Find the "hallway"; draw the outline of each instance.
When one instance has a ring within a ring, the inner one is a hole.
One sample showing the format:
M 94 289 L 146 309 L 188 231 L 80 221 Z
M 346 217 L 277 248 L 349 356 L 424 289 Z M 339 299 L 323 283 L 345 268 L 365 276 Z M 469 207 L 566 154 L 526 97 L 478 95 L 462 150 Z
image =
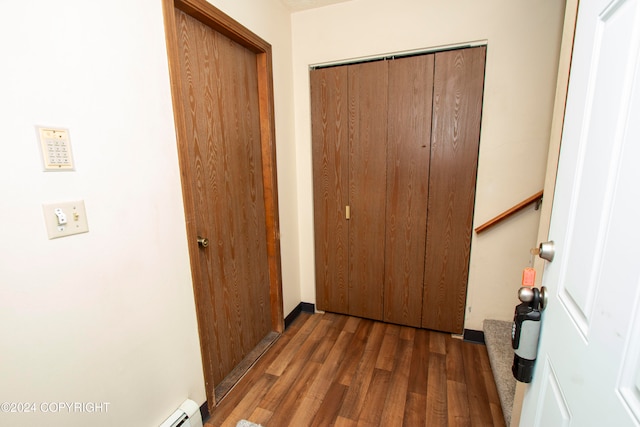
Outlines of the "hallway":
M 467 343 L 443 333 L 388 324 L 343 315 L 302 313 L 220 404 L 207 422 L 206 426 L 234 426 L 242 418 L 265 426 L 487 426 L 504 426 L 504 421 L 486 350 L 483 345 Z

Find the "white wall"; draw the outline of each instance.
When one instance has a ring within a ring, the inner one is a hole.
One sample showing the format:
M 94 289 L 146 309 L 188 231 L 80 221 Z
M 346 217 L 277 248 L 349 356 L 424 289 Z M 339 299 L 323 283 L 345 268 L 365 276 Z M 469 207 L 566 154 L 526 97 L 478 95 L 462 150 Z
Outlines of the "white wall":
M 0 27 L 2 66 L 0 89 L 4 162 L 0 171 L 0 198 L 2 208 L 0 234 L 0 402 L 37 402 L 38 414 L 11 414 L 0 410 L 0 425 L 130 426 L 157 425 L 187 397 L 203 404 L 205 395 L 187 245 L 169 81 L 161 2 L 157 0 L 63 1 L 28 0 L 3 4 L 3 23 Z M 298 282 L 295 169 L 293 137 L 290 37 L 289 15 L 277 0 L 220 1 L 215 3 L 273 44 L 280 190 L 285 314 L 301 300 Z M 69 128 L 77 171 L 64 173 L 43 173 L 35 129 L 36 124 Z M 48 202 L 85 199 L 90 233 L 48 241 L 41 205 Z M 109 402 L 107 414 L 67 413 L 43 414 L 39 405 L 44 402 Z
M 300 279 L 303 301 L 315 302 L 310 111 L 308 65 L 366 56 L 482 40 L 488 42 L 485 87 L 474 228 L 540 190 L 543 186 L 564 2 L 556 0 L 533 2 L 502 0 L 475 1 L 471 0 L 442 1 L 428 0 L 355 0 L 322 8 L 294 13 L 292 17 L 294 82 L 299 193 L 300 241 Z M 530 209 L 479 236 L 473 235 L 465 328 L 481 329 L 484 318 L 511 319 L 522 270 L 529 263 L 529 249 L 535 245 L 539 213 Z

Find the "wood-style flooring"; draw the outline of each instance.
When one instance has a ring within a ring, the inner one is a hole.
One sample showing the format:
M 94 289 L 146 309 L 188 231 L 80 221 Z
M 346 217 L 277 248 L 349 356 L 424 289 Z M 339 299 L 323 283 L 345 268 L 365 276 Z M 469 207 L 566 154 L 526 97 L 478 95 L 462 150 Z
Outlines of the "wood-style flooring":
M 464 342 L 447 334 L 334 314 L 314 314 L 302 313 L 285 332 L 215 408 L 205 426 L 235 426 L 239 420 L 245 419 L 266 427 L 344 426 L 504 426 L 504 421 L 485 346 Z

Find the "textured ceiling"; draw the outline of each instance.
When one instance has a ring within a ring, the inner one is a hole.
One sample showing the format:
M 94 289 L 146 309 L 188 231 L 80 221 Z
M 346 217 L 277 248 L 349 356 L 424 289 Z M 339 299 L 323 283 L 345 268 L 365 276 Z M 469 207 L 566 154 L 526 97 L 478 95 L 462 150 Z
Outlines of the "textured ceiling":
M 351 0 L 280 0 L 289 10 L 293 11 L 297 11 L 304 10 L 321 7 L 327 5 L 349 1 Z

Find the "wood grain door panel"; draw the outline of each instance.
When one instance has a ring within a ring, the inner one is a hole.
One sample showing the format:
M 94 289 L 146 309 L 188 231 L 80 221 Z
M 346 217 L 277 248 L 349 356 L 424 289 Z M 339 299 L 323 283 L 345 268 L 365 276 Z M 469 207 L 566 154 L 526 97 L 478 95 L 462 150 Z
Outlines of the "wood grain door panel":
M 345 208 L 348 204 L 349 143 L 348 122 L 348 79 L 346 67 L 334 67 L 316 70 L 310 72 L 312 125 L 313 157 L 316 278 L 316 303 L 319 309 L 333 312 L 348 313 L 348 224 L 345 217 Z
M 212 308 L 208 316 L 208 341 L 212 351 L 213 382 L 218 383 L 271 331 L 269 268 L 267 258 L 265 217 L 256 54 L 176 8 L 175 15 L 178 31 L 178 44 L 181 61 L 182 88 L 189 156 L 193 192 L 197 206 L 193 220 L 199 233 L 209 238 L 210 246 L 199 251 L 203 295 L 208 298 Z
M 389 61 L 389 99 L 388 122 L 386 230 L 384 304 L 384 321 L 419 327 L 421 326 L 423 289 L 430 149 L 431 141 L 431 110 L 433 86 L 434 55 L 430 54 Z
M 486 46 L 435 53 L 435 60 L 432 131 L 425 273 L 422 327 L 456 333 L 461 333 L 463 328 L 474 204 L 484 77 Z
M 388 63 L 384 61 L 370 62 L 348 66 L 349 94 L 349 203 L 351 209 L 351 218 L 349 222 L 349 311 L 352 315 L 379 320 L 383 319 L 384 251 L 386 189 L 387 93 Z
M 316 293 L 318 307 L 323 310 L 437 330 L 460 333 L 463 326 L 468 274 L 484 76 L 485 47 L 434 53 L 385 61 L 377 61 L 311 70 L 311 87 L 316 253 Z M 344 218 L 346 205 L 350 206 L 350 220 Z

